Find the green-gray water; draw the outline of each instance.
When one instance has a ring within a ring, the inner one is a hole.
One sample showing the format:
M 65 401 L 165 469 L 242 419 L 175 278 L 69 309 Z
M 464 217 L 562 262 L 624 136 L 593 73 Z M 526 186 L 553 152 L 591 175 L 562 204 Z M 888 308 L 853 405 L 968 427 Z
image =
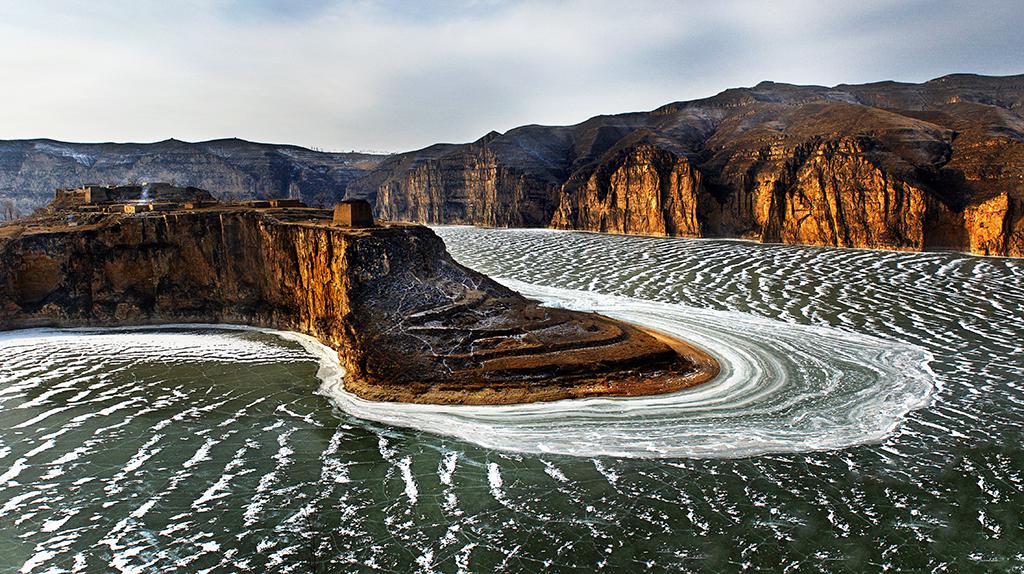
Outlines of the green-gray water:
M 773 394 L 770 410 L 751 391 L 713 416 L 694 412 L 673 422 L 663 410 L 645 420 L 610 421 L 608 438 L 579 446 L 578 456 L 539 454 L 529 440 L 497 450 L 442 434 L 366 421 L 336 409 L 317 391 L 319 363 L 299 344 L 268 333 L 181 328 L 152 331 L 40 331 L 0 334 L 0 571 L 267 572 L 724 571 L 1019 571 L 1024 569 L 1024 457 L 1020 447 L 1024 414 L 1024 263 L 946 254 L 906 254 L 534 231 L 439 228 L 455 257 L 486 273 L 531 285 L 595 293 L 614 311 L 623 297 L 652 302 L 651 313 L 696 317 L 761 333 L 735 339 L 737 346 L 767 340 L 775 328 L 778 345 L 798 357 L 777 372 L 819 385 L 802 389 L 808 398 L 788 405 Z M 701 450 L 692 453 L 660 436 L 651 457 L 585 455 L 607 443 L 633 444 L 673 423 L 681 438 L 703 428 Z M 838 348 L 846 340 L 861 346 L 866 365 L 856 366 Z M 716 421 L 735 434 L 745 427 L 751 436 L 713 438 Z M 487 422 L 469 432 L 437 427 L 437 432 L 482 438 Z M 548 421 L 551 428 L 574 423 L 563 414 Z M 530 429 L 540 434 L 545 419 L 532 414 Z M 437 424 L 463 424 L 463 419 L 441 417 Z M 881 412 L 886 415 L 870 425 L 857 425 Z

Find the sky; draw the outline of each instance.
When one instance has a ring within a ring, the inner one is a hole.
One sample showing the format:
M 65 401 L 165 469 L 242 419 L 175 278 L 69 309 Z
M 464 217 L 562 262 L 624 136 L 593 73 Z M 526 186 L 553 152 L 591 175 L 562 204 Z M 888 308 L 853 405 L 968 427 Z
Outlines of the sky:
M 707 97 L 730 87 L 751 86 L 763 80 L 824 85 L 890 80 L 919 82 L 950 73 L 967 72 L 1000 75 L 1024 73 L 1024 14 L 1020 0 L 808 0 L 758 1 L 553 0 L 549 1 L 427 0 L 0 0 L 0 139 L 45 138 L 81 142 L 149 142 L 172 138 L 193 141 L 230 137 L 332 150 L 406 151 L 435 143 L 471 141 L 492 130 L 504 131 L 523 124 L 573 124 L 599 114 L 653 109 L 669 102 Z

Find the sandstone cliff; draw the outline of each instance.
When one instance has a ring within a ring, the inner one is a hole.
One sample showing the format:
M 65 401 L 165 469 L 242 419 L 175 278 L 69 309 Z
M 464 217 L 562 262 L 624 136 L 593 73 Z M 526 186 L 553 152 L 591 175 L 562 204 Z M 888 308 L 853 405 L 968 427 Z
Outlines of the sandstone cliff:
M 74 227 L 62 226 L 63 216 L 30 219 L 0 226 L 0 330 L 41 326 L 115 326 L 168 323 L 236 323 L 307 333 L 338 350 L 347 371 L 346 388 L 368 399 L 452 403 L 510 403 L 599 395 L 649 394 L 681 388 L 706 379 L 717 370 L 713 360 L 695 350 L 675 348 L 631 326 L 595 315 L 545 308 L 454 262 L 435 233 L 423 227 L 402 225 L 356 230 L 330 226 L 320 210 L 296 209 L 255 210 L 230 206 L 140 215 L 80 214 Z
M 472 144 L 438 146 L 389 158 L 368 176 L 350 185 L 349 195 L 375 199 L 378 213 L 392 220 L 508 226 L 541 226 L 635 234 L 749 238 L 772 242 L 910 250 L 952 249 L 991 255 L 1023 256 L 1024 212 L 1024 76 L 990 77 L 955 74 L 918 85 L 889 82 L 832 88 L 763 83 L 752 88 L 732 89 L 708 99 L 670 104 L 651 112 L 602 116 L 568 127 L 526 126 L 501 134 L 493 133 Z
M 701 236 L 697 205 L 703 189 L 701 174 L 688 159 L 651 145 L 641 145 L 624 150 L 611 160 L 596 167 L 593 172 L 575 174 L 567 185 L 551 221 L 553 227 L 567 229 L 581 229 L 628 234 Z

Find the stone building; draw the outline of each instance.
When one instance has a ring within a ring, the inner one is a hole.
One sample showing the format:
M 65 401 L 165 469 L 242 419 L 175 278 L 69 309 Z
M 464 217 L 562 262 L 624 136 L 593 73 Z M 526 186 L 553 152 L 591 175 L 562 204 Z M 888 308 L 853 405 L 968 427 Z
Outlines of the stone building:
M 374 226 L 374 223 L 371 206 L 367 201 L 361 200 L 347 200 L 336 204 L 333 216 L 333 224 L 337 226 L 359 228 L 370 227 Z
M 62 209 L 87 210 L 101 206 L 106 207 L 127 204 L 164 204 L 181 206 L 187 202 L 206 204 L 216 203 L 216 199 L 207 191 L 196 187 L 180 187 L 160 182 L 135 185 L 116 185 L 106 186 L 90 184 L 76 188 L 56 189 L 51 207 Z M 136 211 L 148 211 L 154 209 L 150 208 Z

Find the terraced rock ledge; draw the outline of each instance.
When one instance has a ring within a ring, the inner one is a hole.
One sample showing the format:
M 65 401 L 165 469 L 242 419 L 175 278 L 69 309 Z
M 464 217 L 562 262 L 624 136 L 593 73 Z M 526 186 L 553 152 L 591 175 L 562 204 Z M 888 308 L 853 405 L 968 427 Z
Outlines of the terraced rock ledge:
M 56 213 L 0 225 L 0 330 L 40 327 L 124 326 L 181 323 L 242 324 L 309 334 L 340 352 L 347 390 L 370 400 L 446 404 L 505 404 L 599 396 L 636 396 L 674 391 L 712 379 L 719 372 L 716 360 L 696 348 L 602 316 L 545 307 L 454 261 L 431 229 L 414 225 L 389 225 L 360 229 L 333 227 L 327 211 L 304 208 L 261 209 L 235 205 L 141 213 L 84 213 L 71 218 Z

